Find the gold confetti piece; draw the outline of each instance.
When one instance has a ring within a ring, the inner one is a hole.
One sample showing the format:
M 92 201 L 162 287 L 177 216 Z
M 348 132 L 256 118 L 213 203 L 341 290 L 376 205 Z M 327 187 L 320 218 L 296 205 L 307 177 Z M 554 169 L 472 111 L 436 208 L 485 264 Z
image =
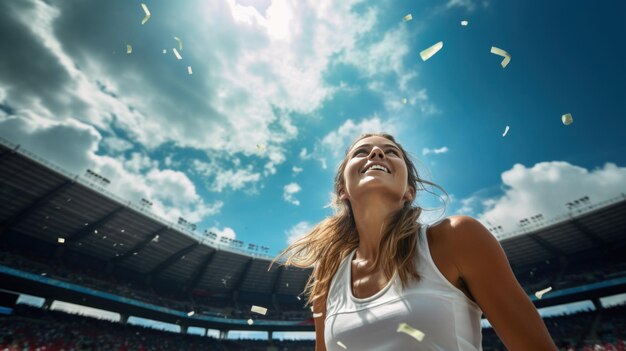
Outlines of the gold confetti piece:
M 549 287 L 547 288 L 536 292 L 535 295 L 538 299 L 540 299 L 544 296 L 543 295 L 552 290 L 552 287 Z
M 573 123 L 573 118 L 570 112 L 566 114 L 562 115 L 562 123 L 565 125 L 569 125 Z
M 61 244 L 65 242 L 65 238 L 60 237 L 57 239 L 58 243 L 62 243 Z
M 265 146 L 258 144 L 256 146 L 258 151 L 263 151 L 265 150 Z
M 407 98 L 403 98 L 402 100 L 402 104 L 407 104 L 408 101 Z
M 403 21 L 406 22 L 411 21 L 412 19 L 412 14 L 408 13 L 410 14 L 407 14 L 407 15 L 403 17 Z
M 151 15 L 151 14 L 146 4 L 142 3 L 141 2 L 141 7 L 142 7 L 145 13 L 145 17 L 142 20 L 141 24 L 143 25 L 150 19 Z
M 247 325 L 252 325 L 254 323 L 252 319 L 248 319 L 247 323 L 249 324 Z
M 187 66 L 187 70 L 189 75 L 192 75 L 193 74 L 191 66 Z
M 501 135 L 504 137 L 506 136 L 509 130 L 510 129 L 508 125 L 507 125 L 503 134 Z
M 432 46 L 420 52 L 420 55 L 423 61 L 426 61 L 438 52 L 443 46 L 443 42 L 441 41 Z
M 132 46 L 129 44 L 127 44 L 127 48 L 126 52 L 127 54 L 131 54 L 132 52 Z
M 405 333 L 412 337 L 421 342 L 423 339 L 425 335 L 424 333 L 418 330 L 413 328 L 407 324 L 405 323 L 400 323 L 397 328 L 397 332 L 400 332 Z
M 313 318 L 318 318 L 324 315 L 322 314 L 324 313 L 319 312 L 321 313 L 313 313 Z
M 347 348 L 341 341 L 337 341 L 337 345 L 343 348 L 343 349 L 347 349 Z
M 260 306 L 253 305 L 251 308 L 251 312 L 254 312 L 262 315 L 266 315 L 268 309 Z
M 511 56 L 505 51 L 499 48 L 491 46 L 491 53 L 504 57 L 504 58 L 501 63 L 501 65 L 504 69 L 507 66 L 511 59 Z
M 462 26 L 467 26 L 468 25 L 468 21 L 466 20 L 462 20 L 461 23 Z
M 186 314 L 190 317 L 194 315 L 195 313 L 195 311 L 191 311 Z
M 165 54 L 167 53 L 167 50 L 165 49 L 163 49 L 162 53 Z
M 175 48 L 172 49 L 174 54 L 178 60 L 181 60 L 182 58 L 177 49 Z

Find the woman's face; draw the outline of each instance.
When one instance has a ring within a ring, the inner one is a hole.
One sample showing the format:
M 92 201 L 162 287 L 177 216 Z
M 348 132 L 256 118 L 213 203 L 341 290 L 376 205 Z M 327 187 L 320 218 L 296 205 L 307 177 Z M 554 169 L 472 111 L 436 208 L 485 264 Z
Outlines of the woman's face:
M 393 199 L 411 201 L 411 192 L 408 188 L 407 175 L 407 167 L 401 150 L 391 141 L 381 136 L 372 136 L 360 140 L 352 147 L 347 156 L 348 160 L 344 172 L 344 194 L 339 194 L 342 199 L 358 200 L 361 195 L 373 191 L 388 195 Z

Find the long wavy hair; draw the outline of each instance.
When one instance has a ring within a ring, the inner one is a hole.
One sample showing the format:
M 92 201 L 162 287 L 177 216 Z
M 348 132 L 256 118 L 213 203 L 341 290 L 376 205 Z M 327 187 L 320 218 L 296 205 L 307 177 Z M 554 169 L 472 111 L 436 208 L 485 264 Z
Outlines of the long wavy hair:
M 420 178 L 414 164 L 404 149 L 391 135 L 384 133 L 367 133 L 358 137 L 346 151 L 346 156 L 339 166 L 335 177 L 333 198 L 331 205 L 335 210 L 334 214 L 317 224 L 310 232 L 294 242 L 273 259 L 272 264 L 281 258 L 286 257 L 284 264 L 304 268 L 314 268 L 305 286 L 304 293 L 307 297 L 307 305 L 312 305 L 317 300 L 325 301 L 333 278 L 342 260 L 359 246 L 359 238 L 351 206 L 349 200 L 340 200 L 339 195 L 345 184 L 344 171 L 349 159 L 348 154 L 357 142 L 367 137 L 378 136 L 388 139 L 400 149 L 407 167 L 407 185 L 413 187 L 416 192 L 425 190 L 424 184 L 431 185 L 445 192 L 440 186 Z M 410 201 L 406 201 L 401 209 L 391 214 L 385 222 L 377 256 L 368 271 L 372 271 L 380 267 L 388 280 L 396 270 L 404 289 L 412 280 L 419 281 L 420 277 L 414 264 L 417 254 L 417 241 L 420 224 L 418 220 L 422 212 L 422 208 L 413 204 L 416 195 Z

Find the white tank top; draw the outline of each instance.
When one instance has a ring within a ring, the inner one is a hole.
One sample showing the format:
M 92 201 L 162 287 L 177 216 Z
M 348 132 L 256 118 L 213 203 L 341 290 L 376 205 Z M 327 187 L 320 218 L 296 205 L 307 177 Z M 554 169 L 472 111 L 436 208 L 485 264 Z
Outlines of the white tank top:
M 332 280 L 327 300 L 327 308 L 324 337 L 327 350 L 442 350 L 451 351 L 482 350 L 481 318 L 482 312 L 479 306 L 446 279 L 436 266 L 430 254 L 426 233 L 427 225 L 421 225 L 419 232 L 417 270 L 421 277 L 419 282 L 411 281 L 404 291 L 401 290 L 401 282 L 396 272 L 387 285 L 379 292 L 368 298 L 357 298 L 353 296 L 351 286 L 351 263 L 356 249 L 343 260 Z M 425 334 L 421 342 L 405 333 L 396 332 L 400 323 L 405 323 Z

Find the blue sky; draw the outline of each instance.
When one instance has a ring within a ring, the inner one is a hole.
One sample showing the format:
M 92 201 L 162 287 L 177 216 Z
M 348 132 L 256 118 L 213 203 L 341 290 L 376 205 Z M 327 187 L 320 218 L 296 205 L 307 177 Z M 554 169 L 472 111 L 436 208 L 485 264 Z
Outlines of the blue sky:
M 477 217 L 487 224 L 501 225 L 506 233 L 517 231 L 519 219 L 541 213 L 547 218 L 566 214 L 565 203 L 588 195 L 594 204 L 626 193 L 626 132 L 625 3 L 605 1 L 587 2 L 554 1 L 542 3 L 458 0 L 418 2 L 232 0 L 171 2 L 145 1 L 153 16 L 143 26 L 141 1 L 26 1 L 1 3 L 0 33 L 4 56 L 0 60 L 0 135 L 78 175 L 89 168 L 113 181 L 105 189 L 137 203 L 144 197 L 153 203 L 151 211 L 173 222 L 180 216 L 197 225 L 199 234 L 208 229 L 229 237 L 269 247 L 273 255 L 327 215 L 334 170 L 349 142 L 363 131 L 390 131 L 416 157 L 421 175 L 441 185 L 450 194 L 446 214 L 464 213 Z M 424 63 L 419 52 L 442 40 L 444 48 Z M 507 51 L 513 59 L 505 69 L 500 66 L 501 57 L 489 53 L 492 45 Z M 417 199 L 428 207 L 441 206 L 435 196 L 425 194 Z M 177 61 L 172 48 L 180 49 L 174 35 L 183 41 L 182 59 Z M 575 122 L 565 127 L 560 118 L 570 112 Z M 401 18 L 410 13 L 414 19 L 404 23 Z

